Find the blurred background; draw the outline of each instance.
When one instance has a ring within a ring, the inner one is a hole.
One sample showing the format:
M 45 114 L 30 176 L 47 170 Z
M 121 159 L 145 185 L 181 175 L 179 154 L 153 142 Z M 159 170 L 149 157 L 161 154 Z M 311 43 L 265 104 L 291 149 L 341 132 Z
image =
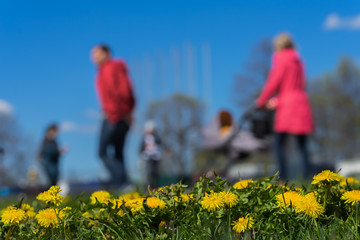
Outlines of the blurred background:
M 133 182 L 141 183 L 144 167 L 139 157 L 139 148 L 145 122 L 152 118 L 167 149 L 161 164 L 161 180 L 164 185 L 185 176 L 189 180 L 212 169 L 224 169 L 228 163 L 228 158 L 202 149 L 202 130 L 216 115 L 220 110 L 226 109 L 231 113 L 235 122 L 239 121 L 246 110 L 252 106 L 265 81 L 271 65 L 272 38 L 281 31 L 290 32 L 295 40 L 296 46 L 305 63 L 307 76 L 307 87 L 312 103 L 317 132 L 311 137 L 311 154 L 313 162 L 324 166 L 334 166 L 345 161 L 360 161 L 359 143 L 360 139 L 360 5 L 358 1 L 273 1 L 56 1 L 0 1 L 0 186 L 42 185 L 46 181 L 36 157 L 45 128 L 49 123 L 56 122 L 60 125 L 59 142 L 70 149 L 61 160 L 61 180 L 71 184 L 92 183 L 106 177 L 107 173 L 97 155 L 97 148 L 101 113 L 94 89 L 95 68 L 90 61 L 90 50 L 95 44 L 105 43 L 111 46 L 114 56 L 126 59 L 137 99 L 135 121 L 126 143 L 126 165 Z M 272 150 L 253 154 L 245 159 L 232 176 L 253 177 L 276 173 Z M 292 177 L 297 177 L 298 159 L 290 157 Z

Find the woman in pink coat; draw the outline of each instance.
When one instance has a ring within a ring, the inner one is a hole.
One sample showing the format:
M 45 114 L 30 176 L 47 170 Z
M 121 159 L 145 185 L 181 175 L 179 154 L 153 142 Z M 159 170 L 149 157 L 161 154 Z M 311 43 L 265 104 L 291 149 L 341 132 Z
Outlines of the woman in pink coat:
M 275 54 L 273 54 L 272 67 L 265 85 L 259 97 L 256 101 L 256 106 L 261 107 L 276 108 L 274 128 L 276 133 L 275 140 L 275 145 L 276 153 L 280 169 L 280 176 L 284 181 L 287 177 L 286 160 L 284 151 L 286 139 L 288 135 L 294 135 L 297 140 L 297 144 L 303 161 L 305 176 L 309 177 L 311 173 L 311 166 L 309 158 L 309 154 L 307 148 L 307 136 L 313 132 L 314 128 L 312 113 L 310 103 L 306 92 L 304 67 L 299 55 L 295 49 L 290 35 L 284 33 L 278 35 L 274 41 Z

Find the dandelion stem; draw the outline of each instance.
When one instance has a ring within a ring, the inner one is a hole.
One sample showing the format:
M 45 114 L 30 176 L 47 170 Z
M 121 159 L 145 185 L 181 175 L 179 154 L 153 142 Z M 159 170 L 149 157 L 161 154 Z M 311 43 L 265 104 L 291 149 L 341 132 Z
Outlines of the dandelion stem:
M 326 210 L 326 203 L 329 189 L 330 186 L 327 186 L 325 193 L 323 205 L 324 210 Z
M 227 208 L 228 214 L 227 213 L 228 219 L 227 223 L 228 221 L 228 236 L 230 240 L 231 232 L 231 212 L 229 208 Z
M 355 217 L 356 221 L 356 236 L 358 236 L 358 202 L 356 202 L 356 219 Z
M 14 228 L 14 225 L 12 225 L 7 233 L 5 240 L 9 240 L 11 233 Z
M 213 215 L 213 228 L 212 235 L 212 239 L 215 239 L 215 235 L 216 223 L 216 213 L 214 210 Z
M 317 220 L 316 219 L 312 219 L 312 222 L 313 220 L 315 227 L 316 225 L 316 232 L 318 236 L 318 239 L 320 239 L 320 236 L 319 227 L 317 223 Z

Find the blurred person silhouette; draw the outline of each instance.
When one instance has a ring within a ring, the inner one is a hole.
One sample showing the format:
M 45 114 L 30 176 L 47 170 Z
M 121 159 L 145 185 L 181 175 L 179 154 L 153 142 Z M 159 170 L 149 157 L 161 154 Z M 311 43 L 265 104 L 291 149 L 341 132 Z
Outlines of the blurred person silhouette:
M 106 184 L 112 185 L 118 187 L 125 186 L 129 181 L 124 163 L 124 146 L 127 134 L 132 121 L 132 115 L 135 105 L 135 100 L 133 92 L 132 84 L 128 75 L 128 70 L 126 64 L 123 60 L 112 58 L 111 51 L 109 47 L 105 45 L 95 45 L 91 51 L 91 58 L 93 62 L 98 68 L 95 84 L 96 91 L 102 109 L 103 115 L 102 125 L 100 134 L 98 154 L 110 174 L 110 179 Z
M 61 155 L 67 151 L 66 147 L 61 148 L 58 146 L 57 137 L 59 130 L 58 126 L 55 124 L 50 124 L 45 131 L 45 135 L 41 143 L 40 149 L 39 151 L 38 158 L 45 171 L 51 186 L 57 185 L 59 177 L 59 160 Z
M 259 97 L 256 101 L 257 107 L 265 107 L 276 110 L 274 123 L 275 139 L 275 149 L 280 171 L 280 178 L 285 181 L 288 177 L 287 166 L 285 152 L 286 139 L 290 135 L 295 136 L 297 144 L 303 163 L 303 172 L 305 177 L 309 177 L 312 173 L 312 167 L 307 146 L 308 137 L 314 130 L 313 117 L 310 102 L 306 90 L 305 70 L 301 59 L 298 53 L 295 49 L 294 43 L 290 34 L 286 33 L 281 33 L 275 37 L 273 42 L 275 51 L 272 58 L 272 66 L 266 82 Z
M 147 184 L 152 188 L 158 187 L 159 169 L 159 164 L 162 156 L 161 151 L 161 140 L 156 133 L 155 125 L 153 121 L 149 121 L 145 123 L 144 131 L 144 135 L 141 144 L 140 150 L 141 158 L 145 161 L 146 175 Z

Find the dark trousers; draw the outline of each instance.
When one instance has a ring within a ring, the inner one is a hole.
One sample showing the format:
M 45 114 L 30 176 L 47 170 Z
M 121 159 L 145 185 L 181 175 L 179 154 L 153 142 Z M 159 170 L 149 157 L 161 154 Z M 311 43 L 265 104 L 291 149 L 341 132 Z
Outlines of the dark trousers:
M 158 181 L 159 173 L 158 175 L 159 164 L 159 160 L 149 159 L 150 160 L 146 160 L 146 172 L 148 184 L 149 184 L 151 188 L 156 188 L 158 185 Z
M 99 155 L 110 174 L 110 184 L 119 185 L 124 184 L 127 180 L 127 176 L 124 163 L 124 154 L 123 152 L 125 141 L 126 136 L 129 129 L 129 125 L 125 121 L 121 120 L 115 124 L 111 123 L 106 119 L 103 119 L 101 130 L 99 146 Z
M 57 185 L 59 174 L 59 169 L 58 162 L 50 161 L 52 160 L 43 159 L 42 164 L 48 178 L 50 182 L 51 186 Z
M 280 178 L 285 181 L 288 177 L 287 164 L 285 150 L 286 144 L 286 140 L 289 134 L 285 133 L 276 133 L 275 138 L 275 147 L 278 163 L 280 170 Z M 292 135 L 296 137 L 297 146 L 301 156 L 303 165 L 303 169 L 304 177 L 307 178 L 311 176 L 312 172 L 312 167 L 310 163 L 310 159 L 309 154 L 307 147 L 307 135 Z

